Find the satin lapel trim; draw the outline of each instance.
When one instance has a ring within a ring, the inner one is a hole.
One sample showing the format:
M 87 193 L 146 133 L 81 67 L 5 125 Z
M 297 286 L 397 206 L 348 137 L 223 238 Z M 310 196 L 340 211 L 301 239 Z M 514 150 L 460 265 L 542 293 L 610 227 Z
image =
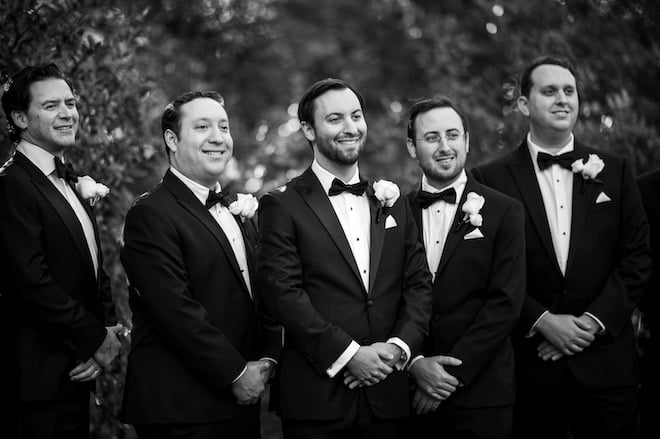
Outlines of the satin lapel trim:
M 438 267 L 437 273 L 441 273 L 443 271 L 451 257 L 460 243 L 464 240 L 464 236 L 472 231 L 476 228 L 470 224 L 463 224 L 459 226 L 460 222 L 463 220 L 464 214 L 461 208 L 465 201 L 468 193 L 473 191 L 479 194 L 479 185 L 469 176 L 467 181 L 460 200 L 458 200 L 458 204 L 455 215 L 448 233 Z M 485 218 L 484 222 L 488 220 Z
M 369 289 L 368 293 L 371 294 L 377 276 L 384 243 L 385 229 L 385 225 L 388 214 L 381 215 L 380 222 L 375 222 L 379 215 L 380 203 L 376 198 L 371 183 L 367 188 L 367 197 L 369 201 L 370 215 L 370 261 L 369 284 Z
M 30 176 L 34 185 L 58 214 L 69 232 L 74 243 L 81 255 L 88 264 L 90 271 L 94 274 L 94 265 L 82 227 L 73 209 L 66 199 L 47 177 L 31 162 L 22 153 L 18 152 L 14 156 L 15 163 L 23 168 Z
M 422 210 L 417 201 L 418 195 L 421 188 L 411 193 L 408 197 L 409 205 L 413 213 L 413 217 L 417 226 L 418 232 L 418 241 L 424 246 L 423 232 L 422 215 Z
M 516 154 L 516 160 L 509 164 L 510 170 L 518 186 L 524 204 L 532 220 L 532 222 L 539 236 L 548 255 L 554 263 L 553 266 L 561 274 L 561 270 L 558 264 L 552 241 L 549 225 L 546 214 L 542 196 L 535 173 L 532 161 L 525 140 L 519 148 Z
M 300 178 L 294 186 L 295 189 L 316 215 L 337 246 L 365 293 L 366 291 L 355 260 L 343 230 L 331 204 L 320 183 L 312 171 L 309 168 Z
M 190 190 L 176 177 L 168 171 L 163 179 L 163 183 L 174 195 L 178 203 L 205 226 L 212 234 L 216 239 L 228 257 L 232 268 L 235 272 L 243 285 L 245 293 L 249 295 L 249 291 L 243 277 L 235 255 L 227 238 L 223 230 L 204 205 L 203 206 Z
M 566 271 L 566 275 L 569 274 L 575 258 L 575 252 L 578 247 L 590 208 L 595 204 L 596 194 L 598 190 L 603 188 L 602 184 L 590 182 L 584 182 L 584 191 L 581 190 L 583 183 L 582 175 L 574 174 L 573 178 L 572 199 L 571 228 L 571 233 Z M 586 159 L 588 154 L 576 142 L 575 149 L 578 157 Z

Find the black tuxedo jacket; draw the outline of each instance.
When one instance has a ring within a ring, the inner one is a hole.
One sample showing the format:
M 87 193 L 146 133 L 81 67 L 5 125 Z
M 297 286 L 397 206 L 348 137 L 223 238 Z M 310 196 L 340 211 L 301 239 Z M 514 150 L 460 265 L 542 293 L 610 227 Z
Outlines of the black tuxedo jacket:
M 414 351 L 418 349 L 426 333 L 431 310 L 430 279 L 421 245 L 417 242 L 417 230 L 405 199 L 398 200 L 384 215 L 370 185 L 367 191 L 371 210 L 370 273 L 369 289 L 365 289 L 347 239 L 329 200 L 316 176 L 309 168 L 305 173 L 289 182 L 283 191 L 275 191 L 263 196 L 260 202 L 260 242 L 257 267 L 259 290 L 270 313 L 281 322 L 285 330 L 284 349 L 276 383 L 280 390 L 273 395 L 275 405 L 281 417 L 293 419 L 329 420 L 342 418 L 358 395 L 358 390 L 349 390 L 343 383 L 343 370 L 331 379 L 326 372 L 353 340 L 364 346 L 398 336 Z M 409 411 L 408 386 L 406 372 L 396 371 L 380 383 L 366 388 L 366 396 L 374 415 L 383 418 L 405 417 Z
M 2 294 L 5 299 L 10 321 L 5 323 L 12 342 L 10 355 L 2 360 L 14 362 L 16 369 L 20 401 L 44 401 L 57 399 L 62 385 L 69 381 L 68 373 L 79 362 L 88 360 L 102 344 L 106 334 L 105 326 L 114 324 L 114 306 L 111 300 L 109 279 L 103 268 L 94 273 L 94 267 L 82 227 L 75 213 L 64 197 L 45 175 L 23 153 L 17 152 L 0 170 L 0 274 Z M 89 204 L 80 199 L 95 228 L 96 245 L 101 249 L 94 215 Z M 93 388 L 93 382 L 81 384 Z M 99 268 L 103 265 L 99 251 Z
M 523 201 L 525 209 L 527 280 L 526 294 L 521 315 L 517 346 L 517 366 L 522 376 L 538 380 L 540 372 L 558 379 L 567 366 L 577 383 L 586 388 L 606 388 L 636 384 L 636 356 L 631 314 L 641 296 L 650 271 L 650 258 L 648 240 L 648 225 L 637 188 L 629 167 L 625 160 L 585 146 L 575 140 L 575 154 L 586 161 L 588 154 L 596 154 L 604 160 L 605 167 L 595 180 L 585 180 L 577 173 L 573 179 L 571 236 L 566 274 L 561 273 L 555 254 L 541 194 L 526 141 L 519 148 L 506 156 L 475 169 L 474 176 L 483 183 Z M 605 334 L 598 335 L 592 345 L 579 354 L 564 357 L 558 362 L 544 362 L 537 357 L 536 348 L 543 338 L 539 333 L 530 338 L 523 337 L 545 309 L 555 313 L 579 315 L 589 311 L 607 327 Z M 596 202 L 602 193 L 609 197 L 610 201 Z M 547 379 L 547 385 L 554 385 L 555 379 Z
M 128 276 L 130 305 L 133 313 L 132 345 L 128 360 L 123 407 L 125 421 L 134 424 L 157 423 L 200 423 L 224 421 L 235 417 L 246 407 L 237 405 L 230 386 L 248 361 L 266 357 L 277 359 L 281 346 L 280 328 L 267 326 L 258 311 L 258 304 L 251 298 L 228 239 L 208 210 L 178 178 L 168 171 L 160 184 L 137 200 L 127 214 L 121 260 Z M 252 253 L 256 237 L 256 230 L 250 220 L 244 223 L 237 218 L 243 234 L 251 276 L 254 276 Z
M 524 296 L 525 279 L 524 236 L 524 212 L 520 202 L 478 183 L 470 176 L 457 207 L 457 212 L 447 238 L 438 267 L 431 267 L 437 272 L 433 285 L 433 310 L 428 337 L 421 352 L 424 356 L 447 355 L 461 359 L 463 363 L 459 367 L 444 366 L 447 371 L 458 378 L 464 385 L 440 406 L 470 407 L 490 407 L 512 404 L 515 400 L 514 360 L 510 336 L 520 313 Z M 461 208 L 469 192 L 474 192 L 486 198 L 481 212 L 484 224 L 477 228 L 463 221 L 464 213 Z M 417 201 L 418 189 L 407 195 L 418 226 L 419 240 L 423 244 L 422 210 Z M 484 237 L 468 239 L 477 229 Z

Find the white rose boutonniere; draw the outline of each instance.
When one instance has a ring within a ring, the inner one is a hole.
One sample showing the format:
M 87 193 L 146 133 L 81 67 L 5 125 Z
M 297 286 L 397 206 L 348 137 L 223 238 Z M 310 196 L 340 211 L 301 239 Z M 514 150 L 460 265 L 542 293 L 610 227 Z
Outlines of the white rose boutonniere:
M 596 154 L 589 154 L 586 164 L 583 159 L 578 159 L 571 164 L 572 173 L 579 173 L 583 178 L 580 192 L 584 192 L 585 188 L 585 182 L 589 180 L 595 183 L 602 183 L 602 181 L 596 178 L 603 169 L 604 169 L 605 165 L 602 159 Z
M 387 208 L 392 207 L 399 197 L 400 196 L 400 192 L 399 188 L 396 184 L 386 180 L 379 180 L 373 184 L 374 194 L 376 198 L 380 201 L 382 207 L 386 207 Z
M 257 200 L 252 194 L 248 194 L 238 193 L 236 201 L 233 201 L 228 207 L 231 214 L 240 216 L 242 221 L 245 221 L 246 218 L 252 218 L 255 214 L 258 208 L 259 204 Z
M 385 180 L 380 180 L 373 183 L 374 197 L 381 203 L 381 207 L 377 212 L 376 223 L 380 222 L 381 218 L 385 216 L 386 210 L 393 206 L 400 196 L 400 189 L 395 183 Z
M 483 223 L 483 219 L 481 214 L 479 213 L 485 203 L 485 198 L 482 196 L 474 192 L 469 192 L 466 197 L 466 200 L 462 206 L 462 210 L 465 214 L 463 219 L 461 225 L 469 222 L 472 226 L 476 227 L 480 227 Z
M 75 187 L 83 199 L 89 202 L 90 206 L 94 206 L 99 199 L 103 198 L 109 194 L 110 190 L 107 186 L 96 182 L 91 176 L 86 175 L 78 177 L 78 181 L 75 183 Z

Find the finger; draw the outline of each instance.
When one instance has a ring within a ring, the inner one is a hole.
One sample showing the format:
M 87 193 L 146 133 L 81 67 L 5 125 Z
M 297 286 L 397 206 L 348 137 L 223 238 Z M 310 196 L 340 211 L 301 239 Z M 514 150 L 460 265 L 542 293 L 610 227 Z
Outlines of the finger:
M 561 353 L 557 352 L 551 358 L 552 361 L 556 361 L 563 357 L 563 355 Z
M 84 370 L 70 377 L 70 379 L 75 382 L 83 382 L 92 380 L 97 378 L 100 372 L 96 366 L 92 365 Z
M 454 357 L 446 356 L 437 356 L 436 362 L 441 365 L 456 366 L 460 366 L 463 362 L 459 359 Z

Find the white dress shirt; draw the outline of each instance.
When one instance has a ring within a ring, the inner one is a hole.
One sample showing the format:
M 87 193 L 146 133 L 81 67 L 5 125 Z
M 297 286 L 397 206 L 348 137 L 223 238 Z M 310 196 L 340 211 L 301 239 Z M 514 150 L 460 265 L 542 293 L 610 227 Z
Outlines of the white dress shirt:
M 63 196 L 71 207 L 77 217 L 83 231 L 94 267 L 94 275 L 98 277 L 99 261 L 99 255 L 92 221 L 74 190 L 65 180 L 57 176 L 55 169 L 54 155 L 38 146 L 23 140 L 15 148 L 27 157 L 36 167 L 40 169 Z
M 315 159 L 310 168 L 321 184 L 325 193 L 328 197 L 348 241 L 360 274 L 365 290 L 369 291 L 370 239 L 370 226 L 371 216 L 366 193 L 360 196 L 345 192 L 332 196 L 328 196 L 328 192 L 335 178 L 333 174 L 323 168 Z M 358 350 L 360 346 L 356 341 L 352 341 L 348 347 L 326 371 L 329 377 L 334 377 L 350 360 Z M 405 352 L 406 358 L 410 359 L 410 349 L 407 344 L 397 337 L 392 337 L 386 342 L 395 344 Z M 355 173 L 348 182 L 343 183 L 352 184 L 359 183 L 359 172 L 357 167 Z M 403 368 L 407 361 L 394 364 L 399 370 Z
M 543 203 L 550 230 L 553 245 L 560 270 L 565 275 L 570 244 L 572 217 L 572 196 L 574 175 L 572 171 L 555 164 L 541 171 L 538 165 L 537 158 L 540 151 L 553 155 L 559 155 L 574 150 L 574 137 L 572 133 L 567 144 L 558 151 L 554 153 L 544 149 L 533 142 L 530 134 L 527 135 L 527 142 L 537 181 L 542 195 Z M 527 336 L 534 335 L 538 323 L 549 311 L 546 310 L 538 317 Z M 600 327 L 600 332 L 605 331 L 605 326 L 593 313 L 585 312 L 595 320 Z
M 425 175 L 422 178 L 421 190 L 431 193 L 438 193 L 450 188 L 454 188 L 456 195 L 456 203 L 452 204 L 442 200 L 438 200 L 425 209 L 422 209 L 422 223 L 424 244 L 428 265 L 434 281 L 436 275 L 448 234 L 450 232 L 467 180 L 467 176 L 464 169 L 455 182 L 439 190 L 430 185 Z
M 229 212 L 228 208 L 217 202 L 209 211 L 220 227 L 227 238 L 230 244 L 251 297 L 252 297 L 252 289 L 248 267 L 246 250 L 242 232 L 233 215 Z M 209 193 L 209 188 L 194 181 L 184 175 L 173 167 L 170 167 L 172 173 L 182 181 L 193 193 L 200 202 L 205 206 Z M 215 192 L 221 191 L 221 185 L 216 182 Z

